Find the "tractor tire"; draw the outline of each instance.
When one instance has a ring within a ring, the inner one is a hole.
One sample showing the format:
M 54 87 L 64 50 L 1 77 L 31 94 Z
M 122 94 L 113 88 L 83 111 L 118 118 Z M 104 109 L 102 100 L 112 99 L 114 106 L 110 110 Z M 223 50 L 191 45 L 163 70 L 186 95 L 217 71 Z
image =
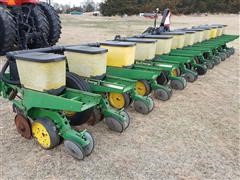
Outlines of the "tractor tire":
M 49 25 L 49 29 L 48 44 L 52 46 L 56 44 L 60 38 L 61 32 L 61 23 L 59 15 L 57 13 L 54 8 L 50 5 L 44 2 L 42 2 L 37 5 L 42 9 L 48 21 Z
M 13 18 L 13 16 L 10 12 L 6 7 L 0 6 L 0 55 L 3 55 L 7 52 L 12 50 L 14 46 L 16 39 L 16 35 L 15 22 Z
M 42 33 L 42 37 L 38 38 L 33 38 L 33 41 L 29 42 L 28 44 L 28 48 L 32 49 L 36 48 L 40 48 L 49 46 L 48 42 L 49 32 L 49 24 L 47 18 L 44 13 L 39 6 L 31 4 L 27 4 L 22 6 L 22 13 L 25 14 L 25 18 L 29 13 L 29 15 L 28 23 L 32 28 L 31 32 L 30 33 L 36 32 L 40 32 Z M 30 15 L 29 12 L 29 10 L 31 10 Z
M 90 92 L 90 87 L 86 81 L 81 78 L 77 75 L 73 73 L 69 72 L 67 72 L 66 79 L 66 86 L 69 88 L 85 91 Z M 93 107 L 82 112 L 78 112 L 76 113 L 72 116 L 67 117 L 69 120 L 71 125 L 76 126 L 86 123 L 90 118 L 93 113 L 94 109 Z

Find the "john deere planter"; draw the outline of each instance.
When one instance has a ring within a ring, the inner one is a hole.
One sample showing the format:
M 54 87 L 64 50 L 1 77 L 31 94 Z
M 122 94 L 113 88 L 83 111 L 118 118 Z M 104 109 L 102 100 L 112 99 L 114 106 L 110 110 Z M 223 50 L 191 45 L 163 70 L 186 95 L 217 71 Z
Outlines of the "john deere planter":
M 135 68 L 134 65 L 136 46 L 136 44 L 131 42 L 107 41 L 99 44 L 101 45 L 95 44 L 95 46 L 100 46 L 104 48 L 108 49 L 107 58 L 107 75 L 113 76 L 121 78 L 126 78 L 134 80 L 137 80 L 136 85 L 136 90 L 138 94 L 143 96 L 147 96 L 153 91 L 154 96 L 158 99 L 165 101 L 171 98 L 172 92 L 171 88 L 161 84 L 167 80 L 165 76 L 162 72 L 145 69 Z
M 75 85 L 69 83 L 68 79 L 74 76 L 76 79 L 83 78 L 88 82 L 90 90 L 95 93 L 100 94 L 105 98 L 107 98 L 111 106 L 117 109 L 129 108 L 133 101 L 133 106 L 138 113 L 147 114 L 153 110 L 154 104 L 152 99 L 148 96 L 144 97 L 140 95 L 139 96 L 135 90 L 136 81 L 124 78 L 122 78 L 106 75 L 107 55 L 107 49 L 95 47 L 83 46 L 67 46 L 64 51 L 67 58 L 67 63 L 69 72 L 67 74 L 67 81 L 68 87 L 77 88 Z
M 48 53 L 34 52 L 23 51 L 8 53 L 8 59 L 1 72 L 0 91 L 3 97 L 13 102 L 13 108 L 16 113 L 15 122 L 17 130 L 23 137 L 29 139 L 33 136 L 44 150 L 53 148 L 59 144 L 62 137 L 64 140 L 64 145 L 68 152 L 74 157 L 78 159 L 82 159 L 92 153 L 94 146 L 94 142 L 93 138 L 89 132 L 85 130 L 81 131 L 74 130 L 70 125 L 79 125 L 88 121 L 95 107 L 99 108 L 104 116 L 106 124 L 114 131 L 121 132 L 125 130 L 129 125 L 130 121 L 129 117 L 125 111 L 118 111 L 111 109 L 102 96 L 85 91 L 83 81 L 73 79 L 75 83 L 82 87 L 82 90 L 77 90 L 66 88 L 66 63 L 65 56 Z M 6 73 L 8 68 L 11 73 Z
M 136 43 L 135 61 L 133 66 L 135 70 L 136 69 L 147 70 L 155 72 L 159 72 L 164 74 L 167 80 L 164 82 L 162 82 L 162 85 L 167 85 L 169 80 L 170 81 L 170 85 L 173 89 L 182 90 L 186 87 L 187 84 L 185 79 L 182 77 L 180 77 L 184 74 L 181 74 L 180 66 L 177 64 L 170 64 L 152 61 L 155 57 L 156 52 L 157 40 L 150 39 L 130 38 L 126 38 L 116 37 L 115 40 L 117 41 L 128 42 L 132 42 Z

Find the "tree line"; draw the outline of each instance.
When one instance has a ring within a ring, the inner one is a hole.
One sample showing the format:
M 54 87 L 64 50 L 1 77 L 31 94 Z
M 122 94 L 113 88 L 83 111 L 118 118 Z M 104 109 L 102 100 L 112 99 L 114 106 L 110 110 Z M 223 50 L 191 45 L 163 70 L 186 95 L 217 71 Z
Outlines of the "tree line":
M 181 14 L 204 13 L 235 13 L 233 14 L 239 13 L 240 9 L 240 0 L 123 0 L 106 0 L 100 4 L 100 11 L 104 16 L 125 15 L 135 15 L 144 12 L 151 12 L 158 8 L 161 10 L 168 8 L 175 14 Z

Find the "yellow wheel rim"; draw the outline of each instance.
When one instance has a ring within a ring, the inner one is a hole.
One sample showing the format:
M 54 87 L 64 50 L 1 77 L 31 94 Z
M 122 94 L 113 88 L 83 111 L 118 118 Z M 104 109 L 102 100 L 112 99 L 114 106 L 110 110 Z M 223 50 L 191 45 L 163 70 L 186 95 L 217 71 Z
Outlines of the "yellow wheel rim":
M 77 112 L 65 111 L 64 112 L 67 117 L 73 117 L 76 113 Z
M 50 136 L 46 128 L 42 124 L 38 122 L 34 122 L 32 126 L 32 131 L 33 135 L 41 146 L 46 149 L 50 147 L 51 145 L 51 141 Z
M 109 103 L 115 108 L 120 109 L 124 107 L 125 105 L 125 99 L 123 94 L 117 93 L 109 93 Z
M 173 69 L 172 72 L 172 76 L 176 76 L 174 77 L 178 76 L 178 72 L 177 69 Z
M 139 81 L 137 81 L 136 86 L 136 90 L 138 94 L 144 96 L 147 92 L 147 88 L 143 82 Z

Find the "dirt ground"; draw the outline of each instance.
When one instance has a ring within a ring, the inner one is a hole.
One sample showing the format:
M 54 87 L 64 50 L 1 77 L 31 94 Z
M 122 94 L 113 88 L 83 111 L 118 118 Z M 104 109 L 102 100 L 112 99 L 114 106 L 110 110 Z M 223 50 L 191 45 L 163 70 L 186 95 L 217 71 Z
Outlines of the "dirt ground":
M 0 148 L 1 160 L 0 164 L 1 174 L 1 179 L 122 179 L 222 179 L 231 179 L 236 180 L 240 178 L 239 161 L 239 154 L 240 150 L 239 143 L 240 138 L 239 127 L 240 94 L 239 83 L 239 41 L 236 40 L 233 45 L 236 49 L 235 55 L 223 62 L 194 83 L 188 85 L 184 91 L 175 91 L 170 101 L 164 102 L 155 101 L 155 108 L 152 113 L 146 116 L 135 113 L 132 109 L 128 110 L 132 120 L 130 127 L 122 134 L 111 132 L 104 123 L 100 123 L 93 127 L 87 126 L 94 136 L 96 141 L 95 149 L 91 156 L 82 161 L 76 161 L 65 152 L 63 145 L 48 151 L 41 149 L 34 140 L 25 140 L 16 132 L 14 122 L 14 114 L 11 109 L 11 103 L 0 98 L 0 136 L 1 144 Z M 86 42 L 94 42 L 113 38 L 115 34 L 132 35 L 142 32 L 147 26 L 152 24 L 151 20 L 138 17 L 110 17 L 62 16 L 63 26 L 63 32 L 60 44 L 78 44 Z M 185 27 L 199 24 L 220 23 L 229 25 L 227 34 L 239 34 L 239 15 L 210 15 L 208 16 L 173 16 L 173 27 Z M 3 63 L 3 56 L 0 63 Z

